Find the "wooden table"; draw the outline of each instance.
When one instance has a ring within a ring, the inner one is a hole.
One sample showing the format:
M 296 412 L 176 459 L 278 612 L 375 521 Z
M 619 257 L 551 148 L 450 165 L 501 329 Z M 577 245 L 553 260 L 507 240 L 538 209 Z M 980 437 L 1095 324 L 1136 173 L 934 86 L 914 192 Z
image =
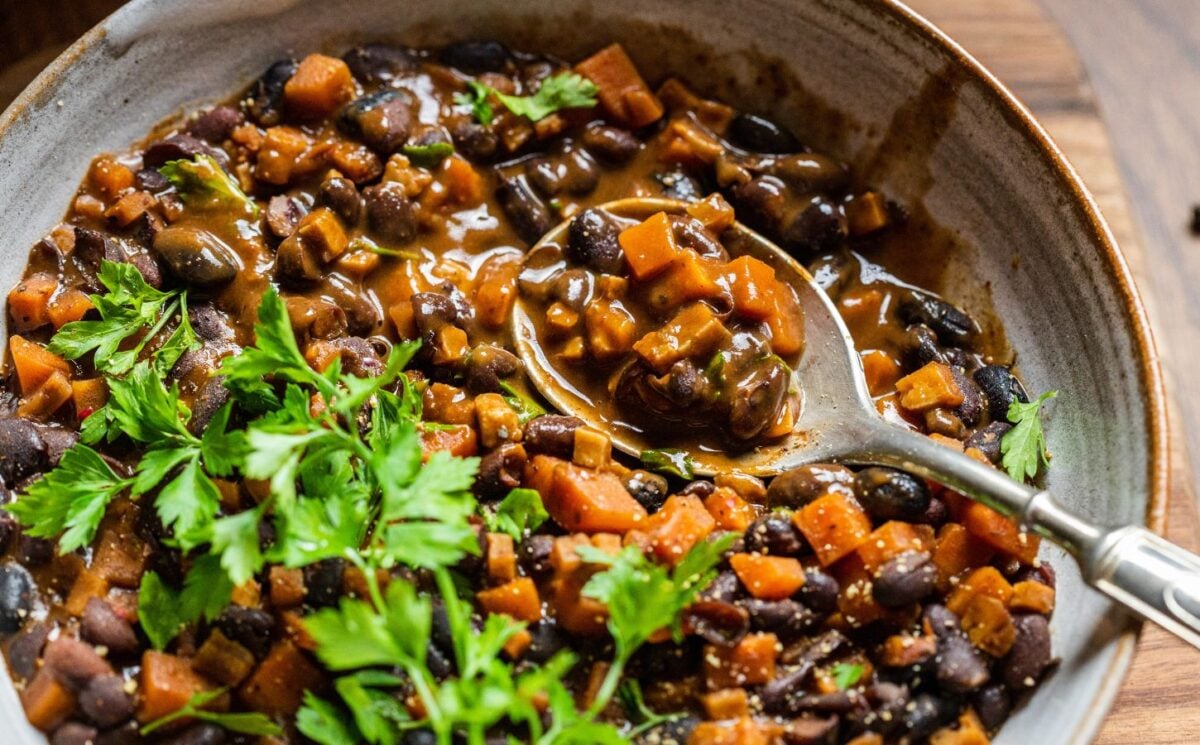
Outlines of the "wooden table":
M 1047 0 L 1081 48 L 1118 138 L 1111 143 L 1093 87 L 1069 40 L 1036 0 L 909 0 L 910 5 L 949 33 L 1003 80 L 1031 109 L 1072 161 L 1099 203 L 1131 265 L 1150 312 L 1166 362 L 1168 387 L 1176 404 L 1172 412 L 1172 492 L 1168 507 L 1167 535 L 1173 540 L 1194 549 L 1200 544 L 1187 441 L 1200 442 L 1200 377 L 1189 373 L 1200 365 L 1200 303 L 1191 302 L 1190 286 L 1200 281 L 1200 244 L 1190 245 L 1184 228 L 1190 201 L 1200 201 L 1200 5 L 1192 0 Z M 1200 654 L 1153 626 L 1144 630 L 1132 671 L 1097 742 L 1101 745 L 1176 745 L 1200 740 L 1200 710 L 1195 704 L 1200 682 L 1195 675 Z M 46 7 L 60 4 L 0 0 L 0 108 L 64 45 L 118 5 L 121 0 L 72 0 L 66 13 L 51 13 Z M 1191 118 L 1162 107 L 1174 101 L 1186 101 L 1177 108 Z M 1126 191 L 1136 199 L 1138 230 Z M 1123 181 L 1114 152 L 1119 154 L 1127 181 Z M 1188 428 L 1181 426 L 1180 408 L 1187 412 Z

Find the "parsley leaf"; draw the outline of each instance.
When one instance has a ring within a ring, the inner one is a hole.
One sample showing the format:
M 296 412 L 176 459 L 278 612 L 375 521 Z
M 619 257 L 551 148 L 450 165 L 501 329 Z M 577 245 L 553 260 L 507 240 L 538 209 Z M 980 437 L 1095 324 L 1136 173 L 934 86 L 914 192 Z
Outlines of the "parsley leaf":
M 513 113 L 536 122 L 562 109 L 591 107 L 596 105 L 598 89 L 593 82 L 576 73 L 562 72 L 544 79 L 538 90 L 531 95 L 519 96 L 504 94 L 494 88 L 473 80 L 467 82 L 468 92 L 455 94 L 455 103 L 470 107 L 476 119 L 484 125 L 490 125 L 494 117 L 494 111 L 489 100 L 493 96 Z
M 187 574 L 182 591 L 177 591 L 165 584 L 156 572 L 148 571 L 143 574 L 138 596 L 138 620 L 153 647 L 159 650 L 164 649 L 185 625 L 203 617 L 210 621 L 215 620 L 229 602 L 233 586 L 220 564 L 219 557 L 209 554 L 197 560 Z
M 348 743 L 359 742 L 362 738 L 346 713 L 338 706 L 316 696 L 310 691 L 304 691 L 304 704 L 296 715 L 296 727 L 303 735 L 323 745 L 344 745 Z
M 659 449 L 657 450 L 648 450 L 641 452 L 639 458 L 646 467 L 652 470 L 669 475 L 673 475 L 689 480 L 693 479 L 695 475 L 694 469 L 696 464 L 688 452 L 677 449 Z
M 205 710 L 203 707 L 226 693 L 228 689 L 222 688 L 214 690 L 197 693 L 180 709 L 150 722 L 141 728 L 139 732 L 143 737 L 181 719 L 190 718 L 215 724 L 229 731 L 243 734 L 269 736 L 283 736 L 283 730 L 269 718 L 260 712 L 216 712 Z
M 1003 435 L 1001 440 L 1002 466 L 1014 480 L 1021 481 L 1035 477 L 1041 467 L 1049 462 L 1044 430 L 1040 417 L 1040 410 L 1044 402 L 1057 396 L 1057 391 L 1050 391 L 1042 394 L 1029 404 L 1014 400 L 1007 413 L 1009 421 L 1015 426 Z
M 536 531 L 549 517 L 540 495 L 536 490 L 525 488 L 514 488 L 500 503 L 495 512 L 485 511 L 483 515 L 489 530 L 507 533 L 518 541 L 523 540 L 528 532 Z
M 165 163 L 158 170 L 176 190 L 185 205 L 203 210 L 226 211 L 245 214 L 254 219 L 258 218 L 260 210 L 257 204 L 244 193 L 234 178 L 226 172 L 212 156 L 200 153 L 192 160 L 176 160 Z
M 499 385 L 505 400 L 514 411 L 518 413 L 519 422 L 523 425 L 532 419 L 547 414 L 546 409 L 530 396 L 522 394 L 507 382 L 501 381 Z
M 835 684 L 839 690 L 844 691 L 852 687 L 859 682 L 865 671 L 863 664 L 845 663 L 837 663 L 831 668 L 830 672 L 833 678 Z
M 412 163 L 420 167 L 431 168 L 439 164 L 442 160 L 455 152 L 453 144 L 449 142 L 433 142 L 425 145 L 406 145 L 401 148 L 402 154 L 409 158 Z
M 86 445 L 77 444 L 64 453 L 58 466 L 30 486 L 27 491 L 6 507 L 24 526 L 28 535 L 45 538 L 59 537 L 59 553 L 66 554 L 91 543 L 110 502 L 132 484 L 131 480 L 119 477 L 97 452 Z
M 220 562 L 234 585 L 240 585 L 254 576 L 263 567 L 264 559 L 260 546 L 259 529 L 262 515 L 261 506 L 230 516 L 221 517 L 213 522 L 211 543 L 213 552 L 220 556 Z

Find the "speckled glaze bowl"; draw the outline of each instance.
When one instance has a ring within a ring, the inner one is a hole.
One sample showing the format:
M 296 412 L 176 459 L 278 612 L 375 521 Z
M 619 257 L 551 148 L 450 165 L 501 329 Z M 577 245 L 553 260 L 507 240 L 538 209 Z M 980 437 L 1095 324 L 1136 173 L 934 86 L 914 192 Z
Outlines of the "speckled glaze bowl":
M 372 0 L 134 0 L 70 48 L 0 117 L 0 224 L 6 242 L 0 256 L 0 286 L 11 287 L 22 273 L 28 247 L 60 219 L 93 154 L 138 140 L 158 121 L 201 103 L 226 97 L 283 55 L 317 49 L 336 51 L 355 40 L 390 39 L 419 44 L 474 37 L 498 37 L 512 44 L 573 58 L 620 39 L 650 80 L 677 73 L 702 91 L 790 124 L 808 144 L 848 161 L 871 183 L 912 209 L 916 219 L 931 219 L 965 248 L 945 247 L 948 297 L 985 318 L 993 307 L 1003 321 L 1031 389 L 1060 389 L 1048 431 L 1055 459 L 1047 484 L 1064 503 L 1101 524 L 1160 523 L 1166 488 L 1166 431 L 1162 388 L 1147 321 L 1127 269 L 1091 197 L 1040 126 L 997 80 L 938 30 L 897 2 L 874 0 L 612 0 L 557 0 L 447 0 L 401 4 Z M 1098 729 L 1131 661 L 1137 625 L 1084 585 L 1070 560 L 1051 547 L 1045 553 L 1059 570 L 1058 608 L 1053 621 L 1054 647 L 1062 663 L 1005 727 L 997 743 L 1086 743 Z M 27 723 L 7 674 L 0 681 L 0 740 L 11 745 L 45 742 Z

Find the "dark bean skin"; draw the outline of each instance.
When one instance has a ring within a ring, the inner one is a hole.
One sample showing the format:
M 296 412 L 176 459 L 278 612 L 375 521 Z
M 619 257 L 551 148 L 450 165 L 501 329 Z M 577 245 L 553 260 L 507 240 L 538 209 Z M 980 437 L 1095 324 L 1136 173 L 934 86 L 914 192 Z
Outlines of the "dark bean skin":
M 1020 692 L 1033 687 L 1051 662 L 1051 643 L 1048 620 L 1042 615 L 1020 615 L 1013 618 L 1017 633 L 1013 646 L 1001 663 L 1001 674 L 1006 685 L 1013 691 Z
M 634 156 L 641 147 L 641 142 L 637 137 L 627 130 L 612 126 L 597 124 L 593 124 L 585 129 L 582 136 L 582 141 L 585 147 L 594 155 L 607 163 L 614 164 L 624 163 Z
M 495 155 L 499 146 L 499 137 L 492 129 L 476 122 L 472 119 L 464 119 L 451 125 L 451 134 L 457 151 L 469 158 L 478 161 L 487 161 Z
M 488 453 L 481 458 L 478 471 L 472 489 L 473 493 L 479 498 L 486 501 L 500 500 L 513 489 L 520 486 L 524 467 L 527 459 L 524 447 L 519 444 L 508 443 Z
M 215 623 L 225 636 L 247 648 L 259 659 L 265 656 L 269 648 L 275 625 L 273 615 L 261 610 L 234 605 L 225 608 Z
M 703 480 L 698 480 L 687 483 L 679 492 L 682 495 L 687 495 L 694 496 L 702 500 L 712 495 L 716 487 L 711 481 Z
M 981 452 L 994 464 L 999 462 L 1002 454 L 1000 448 L 1003 435 L 1012 429 L 1012 425 L 1005 421 L 992 421 L 969 436 L 964 443 L 964 448 L 976 448 Z
M 942 500 L 935 498 L 931 498 L 929 505 L 924 514 L 913 522 L 934 526 L 939 526 L 947 520 L 948 516 L 948 509 L 946 505 Z
M 55 543 L 50 540 L 22 534 L 18 539 L 17 558 L 23 566 L 32 567 L 44 566 L 52 560 L 55 554 Z M 3 613 L 4 604 L 3 595 L 0 593 L 0 614 Z M 3 575 L 0 573 L 0 588 L 3 588 Z
M 802 258 L 840 246 L 848 235 L 847 221 L 842 206 L 822 196 L 817 196 L 782 229 L 781 241 L 785 249 Z
M 590 208 L 583 211 L 572 220 L 568 230 L 568 241 L 566 252 L 568 259 L 575 263 L 584 265 L 598 272 L 617 275 L 623 267 L 623 254 L 616 239 L 622 228 L 609 213 L 594 208 Z
M 33 676 L 37 669 L 37 663 L 51 628 L 47 623 L 37 622 L 31 624 L 10 639 L 7 654 L 10 671 L 15 678 L 27 680 Z
M 362 96 L 352 101 L 343 108 L 338 119 L 339 126 L 346 132 L 359 139 L 369 147 L 382 155 L 386 155 L 396 152 L 405 144 L 412 126 L 413 114 L 407 94 L 396 90 L 382 90 Z
M 1011 710 L 1011 697 L 1003 685 L 993 684 L 979 690 L 973 698 L 975 710 L 985 728 L 990 731 L 997 729 L 1007 718 Z
M 930 496 L 924 482 L 909 474 L 894 469 L 882 467 L 871 467 L 859 471 L 856 477 L 856 494 L 864 509 L 876 520 L 911 520 L 923 515 L 929 504 Z
M 219 144 L 228 138 L 234 129 L 244 123 L 244 118 L 240 110 L 232 106 L 224 105 L 218 105 L 204 112 L 188 123 L 187 128 L 188 133 L 198 138 L 214 144 Z
M 898 308 L 899 317 L 905 322 L 912 324 L 922 323 L 933 330 L 942 344 L 952 346 L 962 346 L 969 343 L 978 332 L 978 327 L 972 318 L 962 310 L 928 293 L 914 291 L 900 301 Z
M 476 75 L 486 72 L 501 72 L 506 70 L 512 60 L 511 52 L 499 41 L 467 41 L 450 44 L 441 51 L 439 59 L 443 64 L 471 75 Z
M 758 436 L 776 416 L 786 397 L 789 377 L 781 361 L 764 361 L 755 371 L 742 380 L 733 394 L 729 416 L 728 432 L 741 441 L 751 440 Z
M 989 681 L 988 667 L 981 654 L 963 634 L 953 633 L 940 637 L 935 662 L 937 669 L 937 680 L 942 690 L 952 694 L 965 694 L 980 687 Z
M 833 715 L 826 718 L 803 717 L 790 721 L 783 733 L 781 742 L 785 745 L 831 745 L 835 742 L 839 727 L 839 717 Z
M 0 419 L 0 483 L 14 486 L 23 479 L 44 469 L 46 462 L 46 446 L 36 426 L 27 420 L 13 417 Z
M 934 591 L 937 578 L 937 571 L 928 553 L 911 551 L 903 553 L 887 562 L 878 570 L 873 580 L 872 595 L 877 602 L 886 607 L 893 608 L 904 607 L 920 601 L 927 597 Z
M 972 376 L 986 399 L 989 415 L 994 422 L 1008 422 L 1008 410 L 1014 401 L 1028 402 L 1028 397 L 1022 385 L 1006 366 L 990 365 L 977 369 Z
M 792 599 L 770 601 L 753 598 L 748 598 L 739 602 L 749 612 L 751 628 L 756 631 L 774 633 L 785 643 L 801 636 L 812 629 L 820 620 L 816 614 L 804 605 Z
M 944 606 L 936 604 L 931 604 L 925 607 L 922 615 L 923 623 L 927 628 L 929 633 L 933 633 L 939 638 L 960 633 L 961 629 L 958 616 Z
M 138 648 L 138 641 L 131 625 L 117 614 L 107 602 L 98 598 L 91 598 L 86 605 L 81 624 L 81 636 L 93 644 L 106 646 L 112 654 L 121 654 L 135 652 Z
M 36 595 L 36 589 L 34 581 L 28 570 L 16 563 L 0 563 L 0 633 L 10 634 L 20 629 L 28 613 L 32 609 Z
M 7 551 L 9 546 L 17 535 L 20 529 L 18 522 L 10 513 L 0 508 L 0 553 Z M 7 496 L 0 493 L 0 497 Z
M 854 493 L 854 473 L 844 466 L 829 464 L 817 464 L 799 467 L 783 473 L 773 479 L 767 489 L 767 505 L 773 508 L 782 507 L 792 509 L 798 509 L 826 494 L 833 492 L 849 495 Z
M 344 54 L 342 58 L 350 69 L 355 79 L 363 83 L 376 83 L 387 82 L 415 70 L 418 62 L 411 50 L 399 46 L 384 44 L 369 44 L 355 47 Z
M 766 118 L 746 113 L 740 113 L 734 117 L 730 123 L 728 137 L 733 145 L 747 151 L 768 154 L 782 154 L 798 152 L 800 144 L 788 130 Z
M 265 215 L 265 220 L 268 228 L 272 234 L 281 239 L 290 236 L 296 229 L 300 221 L 307 212 L 299 201 L 287 195 L 275 195 L 269 200 Z
M 77 691 L 97 676 L 113 674 L 113 668 L 105 659 L 101 657 L 91 645 L 69 636 L 60 636 L 47 644 L 43 657 L 44 664 L 52 669 L 60 681 Z
M 921 741 L 943 726 L 955 717 L 956 712 L 954 706 L 944 699 L 928 693 L 921 693 L 914 698 L 912 706 L 907 709 L 903 719 L 912 741 Z
M 145 167 L 157 169 L 169 161 L 194 159 L 198 155 L 208 155 L 212 157 L 219 163 L 223 165 L 228 161 L 228 156 L 222 151 L 197 138 L 187 134 L 173 134 L 148 146 L 143 153 L 143 163 Z
M 368 187 L 363 191 L 370 228 L 378 238 L 390 247 L 406 243 L 417 234 L 416 207 L 406 195 L 402 186 L 396 183 L 384 183 Z
M 553 226 L 553 219 L 547 205 L 535 192 L 524 174 L 505 178 L 497 189 L 496 196 L 501 206 L 518 235 L 529 244 L 535 243 Z
M 653 174 L 655 178 L 661 186 L 663 196 L 670 199 L 676 199 L 682 201 L 696 201 L 702 198 L 707 192 L 700 183 L 681 170 Z
M 274 62 L 256 82 L 251 92 L 248 112 L 257 123 L 265 127 L 273 126 L 279 123 L 283 109 L 283 93 L 285 85 L 295 72 L 298 65 L 296 61 L 288 59 Z
M 352 181 L 343 177 L 335 176 L 324 181 L 319 189 L 317 198 L 320 203 L 333 211 L 347 226 L 356 226 L 361 219 L 365 209 L 363 201 L 358 189 Z
M 927 326 L 923 324 L 912 324 L 906 330 L 902 345 L 902 349 L 905 360 L 910 367 L 914 369 L 921 367 L 930 362 L 946 363 L 946 357 L 935 333 Z
M 158 257 L 162 259 L 178 279 L 188 284 L 209 287 L 227 283 L 237 274 L 240 264 L 237 254 L 223 241 L 215 235 L 207 231 L 186 226 L 169 226 L 155 236 L 153 248 Z
M 926 411 L 924 415 L 925 428 L 929 432 L 960 440 L 966 432 L 966 428 L 963 422 L 954 411 L 939 406 Z
M 304 580 L 307 591 L 306 602 L 315 608 L 334 606 L 342 593 L 342 586 L 345 563 L 343 559 L 327 559 L 304 568 Z
M 740 581 L 732 570 L 721 571 L 717 576 L 701 594 L 702 599 L 713 600 L 731 603 L 744 594 Z
M 955 381 L 963 395 L 963 401 L 954 411 L 958 418 L 969 427 L 973 427 L 980 422 L 986 402 L 978 385 L 969 377 L 965 373 L 962 367 L 955 366 L 950 369 Z
M 585 425 L 582 420 L 575 417 L 555 415 L 546 415 L 529 420 L 523 427 L 523 443 L 529 453 L 541 453 L 569 459 L 574 452 L 574 434 L 576 429 Z
M 527 627 L 532 637 L 531 644 L 521 659 L 536 664 L 542 664 L 546 662 L 569 644 L 569 640 L 552 618 L 545 618 Z
M 170 745 L 224 745 L 227 741 L 226 731 L 218 725 L 209 723 L 199 723 L 192 726 L 170 739 Z
M 687 742 L 692 732 L 700 723 L 697 717 L 690 715 L 657 725 L 640 734 L 635 741 L 639 745 L 665 745 L 669 743 L 683 743 Z
M 819 569 L 811 567 L 805 569 L 806 582 L 797 593 L 795 597 L 811 609 L 821 612 L 830 612 L 837 607 L 837 601 L 840 588 L 838 581 L 831 575 Z
M 669 485 L 665 477 L 645 470 L 633 470 L 625 481 L 625 489 L 650 513 L 658 512 L 669 495 Z
M 811 673 L 814 667 L 811 662 L 806 662 L 799 667 L 780 672 L 777 677 L 763 686 L 759 693 L 764 710 L 771 713 L 790 713 L 792 709 L 792 700 L 802 694 L 804 683 Z
M 513 376 L 522 369 L 521 361 L 517 356 L 499 346 L 484 343 L 476 346 L 471 350 L 467 363 L 466 376 L 467 387 L 472 391 L 478 393 L 499 391 L 501 380 Z
M 57 728 L 50 739 L 50 745 L 93 745 L 98 735 L 97 728 L 77 722 L 66 722 Z
M 549 197 L 564 193 L 579 196 L 591 193 L 597 186 L 600 175 L 599 167 L 587 151 L 580 148 L 567 147 L 556 153 L 552 153 L 526 162 L 526 174 L 532 184 L 544 195 Z
M 755 520 L 746 530 L 744 536 L 746 550 L 750 552 L 771 554 L 777 556 L 796 556 L 804 550 L 807 543 L 787 515 L 779 513 L 770 513 Z
M 125 682 L 120 676 L 114 675 L 94 677 L 79 693 L 79 706 L 90 720 L 102 728 L 108 729 L 128 719 L 133 716 L 135 706 L 133 698 L 124 690 Z
M 715 600 L 700 600 L 690 606 L 686 612 L 686 622 L 693 632 L 710 643 L 727 646 L 738 643 L 749 632 L 751 616 L 746 608 L 727 602 Z
M 537 579 L 543 579 L 547 577 L 554 571 L 550 563 L 550 556 L 553 549 L 554 541 L 553 536 L 543 535 L 532 535 L 523 539 L 520 543 L 518 551 L 518 558 L 520 565 L 528 575 Z
M 432 292 L 422 292 L 413 294 L 411 301 L 414 315 L 414 321 L 419 331 L 423 336 L 434 332 L 446 325 L 453 325 L 457 319 L 458 313 L 452 301 L 444 295 Z

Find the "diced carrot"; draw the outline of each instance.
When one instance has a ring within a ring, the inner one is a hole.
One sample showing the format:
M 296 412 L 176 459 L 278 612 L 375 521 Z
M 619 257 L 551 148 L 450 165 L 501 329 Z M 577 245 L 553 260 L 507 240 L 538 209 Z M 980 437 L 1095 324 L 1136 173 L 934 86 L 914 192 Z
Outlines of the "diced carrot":
M 463 206 L 473 206 L 482 202 L 484 186 L 482 177 L 472 164 L 465 159 L 456 155 L 445 159 L 442 166 L 445 173 L 449 200 L 455 204 Z
M 13 321 L 13 327 L 16 331 L 21 332 L 37 329 L 50 323 L 49 304 L 51 299 L 58 287 L 58 281 L 49 275 L 39 273 L 22 280 L 10 292 L 8 296 L 9 313 Z
M 768 745 L 773 741 L 773 731 L 776 727 L 761 723 L 749 717 L 744 717 L 732 722 L 724 721 L 704 721 L 696 725 L 687 739 L 687 745 Z
M 884 293 L 877 289 L 868 287 L 859 289 L 852 289 L 845 292 L 838 298 L 837 305 L 839 312 L 849 326 L 882 326 L 887 324 L 886 320 L 882 316 L 882 309 Z
M 124 195 L 104 212 L 104 216 L 119 227 L 127 227 L 140 218 L 156 206 L 158 202 L 157 198 L 148 192 L 139 190 Z
M 143 654 L 139 682 L 140 702 L 137 713 L 138 720 L 144 724 L 179 710 L 196 694 L 211 689 L 212 685 L 194 671 L 189 661 L 179 656 L 148 650 Z
M 294 569 L 276 565 L 271 567 L 269 571 L 270 592 L 269 596 L 273 607 L 277 609 L 291 608 L 300 605 L 306 599 L 307 591 L 304 580 L 304 575 L 302 569 Z
M 888 353 L 882 350 L 872 350 L 861 355 L 861 358 L 868 387 L 872 396 L 879 396 L 892 390 L 902 371 L 898 361 Z
M 255 169 L 255 178 L 277 186 L 287 184 L 295 176 L 314 170 L 318 163 L 310 162 L 309 151 L 312 143 L 308 136 L 298 129 L 290 126 L 278 126 L 267 129 L 262 145 L 257 153 Z
M 812 546 L 821 565 L 828 566 L 856 549 L 866 541 L 871 531 L 871 523 L 864 511 L 852 497 L 836 493 L 830 493 L 811 502 L 793 515 L 793 522 Z
M 554 611 L 557 622 L 563 628 L 572 633 L 587 636 L 597 636 L 605 633 L 605 624 L 607 617 L 607 609 L 602 602 L 582 595 L 582 589 L 590 577 L 590 572 L 576 571 L 565 575 L 557 576 L 551 581 L 552 602 L 550 606 Z
M 763 684 L 775 678 L 775 663 L 778 641 L 774 633 L 753 633 L 747 635 L 735 645 L 728 647 L 710 644 L 706 645 L 703 657 L 708 690 Z
M 354 250 L 342 255 L 336 262 L 335 266 L 338 271 L 357 279 L 361 279 L 369 275 L 381 265 L 382 259 L 379 254 L 366 250 Z
M 26 418 L 37 419 L 47 419 L 60 409 L 71 397 L 72 391 L 68 376 L 56 370 L 31 394 L 24 397 L 17 408 L 18 415 Z
M 470 350 L 469 339 L 465 330 L 453 325 L 446 325 L 439 328 L 434 332 L 432 361 L 436 365 L 447 365 L 454 364 L 464 361 Z
M 665 212 L 658 212 L 640 223 L 624 230 L 618 236 L 618 241 L 634 278 L 640 282 L 650 279 L 670 266 L 679 254 L 680 249 L 676 242 L 671 222 Z
M 47 313 L 52 324 L 58 329 L 68 323 L 80 320 L 94 307 L 87 294 L 75 289 L 69 289 L 61 292 L 51 300 L 47 308 Z
M 506 442 L 520 440 L 522 433 L 519 415 L 499 393 L 484 393 L 475 397 L 475 408 L 480 442 L 485 448 L 493 449 Z
M 233 588 L 231 595 L 231 604 L 246 608 L 259 608 L 262 603 L 262 588 L 257 580 L 249 579 Z M 365 596 L 367 592 L 365 578 L 363 580 L 362 592 L 357 594 Z
M 805 584 L 805 572 L 799 561 L 793 558 L 773 556 L 756 553 L 738 553 L 730 557 L 730 564 L 744 587 L 755 598 L 767 600 L 782 600 L 790 597 Z
M 416 337 L 417 333 L 411 298 L 406 298 L 394 304 L 389 308 L 388 315 L 393 324 L 400 339 L 412 339 Z
M 722 295 L 722 289 L 714 279 L 721 273 L 721 266 L 715 261 L 702 258 L 692 249 L 682 249 L 673 263 L 650 283 L 646 290 L 646 299 L 651 308 L 659 312 L 665 312 L 691 301 L 714 298 Z
M 423 418 L 428 421 L 445 424 L 474 424 L 476 420 L 476 407 L 475 398 L 462 388 L 439 382 L 434 382 L 427 387 L 422 396 L 423 410 Z
M 880 663 L 886 667 L 907 667 L 924 661 L 934 656 L 937 650 L 936 636 L 916 636 L 908 634 L 898 634 L 890 636 L 885 640 L 880 653 Z
M 871 533 L 857 551 L 867 569 L 873 572 L 895 557 L 907 551 L 925 551 L 932 548 L 932 544 L 926 544 L 919 536 L 914 526 L 906 522 L 898 521 L 889 521 Z
M 134 185 L 135 179 L 133 172 L 110 155 L 104 154 L 94 159 L 89 170 L 88 178 L 92 185 L 98 189 L 108 200 L 117 197 L 120 193 Z
M 1055 602 L 1055 589 L 1040 582 L 1029 580 L 1013 584 L 1013 594 L 1008 604 L 1009 608 L 1019 611 L 1024 611 L 1045 614 L 1052 612 Z
M 354 79 L 346 63 L 339 59 L 319 54 L 310 54 L 301 61 L 295 72 L 285 85 L 284 96 L 290 111 L 303 117 L 316 119 L 328 116 L 355 94 Z
M 559 301 L 555 301 L 546 309 L 546 325 L 552 336 L 561 337 L 566 335 L 578 326 L 580 319 L 579 313 L 569 306 Z
M 292 641 L 285 639 L 275 643 L 266 657 L 241 687 L 238 692 L 239 697 L 250 709 L 263 712 L 271 717 L 287 717 L 292 715 L 301 707 L 304 691 L 317 689 L 323 683 L 323 676 L 320 669 L 308 659 Z
M 734 311 L 742 317 L 756 321 L 764 321 L 776 312 L 776 296 L 781 290 L 773 267 L 751 256 L 741 256 L 729 262 L 726 269 L 729 285 L 733 295 Z
M 486 536 L 486 559 L 488 578 L 496 582 L 507 582 L 516 579 L 516 568 L 517 564 L 513 537 L 506 533 L 489 532 Z
M 113 585 L 129 589 L 138 589 L 145 568 L 147 549 L 145 542 L 134 532 L 132 512 L 122 513 L 122 519 L 114 524 L 106 524 L 100 531 L 91 568 Z
M 307 247 L 318 254 L 324 263 L 330 263 L 344 253 L 349 243 L 349 240 L 338 217 L 328 208 L 320 207 L 305 215 L 300 221 L 295 232 Z
M 718 487 L 704 501 L 704 505 L 716 522 L 717 527 L 723 530 L 729 530 L 739 532 L 744 532 L 757 516 L 754 506 L 747 502 L 732 489 L 725 487 Z
M 576 428 L 574 432 L 574 441 L 572 457 L 572 462 L 583 467 L 597 469 L 606 469 L 611 462 L 612 446 L 611 437 L 606 433 L 590 427 L 584 426 Z
M 1014 557 L 1026 565 L 1031 565 L 1035 560 L 1040 547 L 1040 537 L 1026 530 L 1016 522 L 981 503 L 971 502 L 964 510 L 962 522 L 968 531 L 998 550 Z
M 475 455 L 478 451 L 478 445 L 476 432 L 474 428 L 468 425 L 450 425 L 452 426 L 422 430 L 420 437 L 424 460 L 428 460 L 429 456 L 438 451 L 445 451 L 457 457 L 467 457 Z
M 968 707 L 958 718 L 957 728 L 949 726 L 941 728 L 932 734 L 929 739 L 929 745 L 989 745 L 990 741 L 982 725 L 974 711 Z
M 518 293 L 517 280 L 521 264 L 508 255 L 499 255 L 488 260 L 481 266 L 476 279 L 473 295 L 475 314 L 475 318 L 486 327 L 496 329 L 503 327 L 509 320 L 512 308 Z
M 889 218 L 886 201 L 879 193 L 872 191 L 867 191 L 852 198 L 845 206 L 845 211 L 850 234 L 856 236 L 864 235 L 886 227 L 889 222 Z
M 256 661 L 254 655 L 240 643 L 230 640 L 218 629 L 214 628 L 192 659 L 192 666 L 195 671 L 222 685 L 231 686 L 239 685 L 251 673 Z
M 77 617 L 82 616 L 89 600 L 93 598 L 103 599 L 108 594 L 110 587 L 108 580 L 90 568 L 84 568 L 77 576 L 72 586 L 64 606 L 65 610 L 70 614 Z
M 714 720 L 734 719 L 749 716 L 749 700 L 745 688 L 727 688 L 700 695 L 701 702 L 708 717 Z
M 873 575 L 865 566 L 857 552 L 852 552 L 834 565 L 832 571 L 839 584 L 838 609 L 846 625 L 852 628 L 863 627 L 885 616 L 885 611 L 873 598 Z
M 49 668 L 41 668 L 34 676 L 21 694 L 21 701 L 30 724 L 44 732 L 51 732 L 64 722 L 76 707 L 76 696 L 58 680 Z
M 976 595 L 969 602 L 961 617 L 961 627 L 973 645 L 992 656 L 998 658 L 1007 654 L 1013 645 L 1016 637 L 1016 629 L 1011 616 L 1004 603 L 994 598 L 983 595 Z
M 938 572 L 938 585 L 943 591 L 949 589 L 951 579 L 960 575 L 967 570 L 985 565 L 991 558 L 994 552 L 989 546 L 971 534 L 962 526 L 956 523 L 948 523 L 941 528 L 934 547 L 932 561 Z
M 378 155 L 367 146 L 359 143 L 348 141 L 335 141 L 326 152 L 329 161 L 334 169 L 357 184 L 373 181 L 379 178 L 384 170 L 384 166 Z
M 532 634 L 527 629 L 520 629 L 509 638 L 502 647 L 509 660 L 517 660 L 527 651 L 532 644 L 533 640 Z
M 703 199 L 689 204 L 686 209 L 688 215 L 697 219 L 708 229 L 718 234 L 733 225 L 735 218 L 734 209 L 720 192 L 714 192 Z
M 538 492 L 544 500 L 550 495 L 553 486 L 555 469 L 560 465 L 567 462 L 559 458 L 538 453 L 528 460 L 525 467 L 522 480 L 525 487 L 530 488 Z
M 81 419 L 86 418 L 90 413 L 104 406 L 108 398 L 108 390 L 106 382 L 102 377 L 82 380 L 71 380 L 72 398 L 77 415 Z
M 640 128 L 658 120 L 663 114 L 662 104 L 650 90 L 623 48 L 618 44 L 612 44 L 577 64 L 574 69 L 597 85 L 597 97 L 606 114 L 616 123 L 633 128 Z
M 633 348 L 656 372 L 664 373 L 677 361 L 687 358 L 703 357 L 713 352 L 729 338 L 730 333 L 710 307 L 703 303 L 694 303 L 679 310 L 672 319 L 657 330 L 649 332 L 633 344 Z
M 476 596 L 481 606 L 489 613 L 502 613 L 522 621 L 535 622 L 542 618 L 541 604 L 537 589 L 532 579 L 522 576 L 500 586 L 479 591 Z
M 916 371 L 896 381 L 895 387 L 900 396 L 900 405 L 911 411 L 923 411 L 936 407 L 956 407 L 963 402 L 963 394 L 949 366 L 939 362 L 931 362 Z
M 637 330 L 636 321 L 620 302 L 605 300 L 600 300 L 588 304 L 584 312 L 584 319 L 589 351 L 598 361 L 609 361 L 628 353 L 634 346 Z
M 646 510 L 629 494 L 620 478 L 615 473 L 594 471 L 565 462 L 558 462 L 554 467 L 550 490 L 542 494 L 546 509 L 555 522 L 568 531 L 589 533 L 604 532 L 622 533 L 641 526 L 647 518 Z
M 692 495 L 673 495 L 667 499 L 663 506 L 646 521 L 642 529 L 647 537 L 650 550 L 660 562 L 672 565 L 677 564 L 696 543 L 706 538 L 716 528 L 716 522 L 698 498 Z
M 774 299 L 774 310 L 765 320 L 771 332 L 771 344 L 773 352 L 785 357 L 799 352 L 803 348 L 804 335 L 803 312 L 792 288 L 782 283 L 778 283 Z
M 1006 605 L 1013 595 L 1013 589 L 1009 582 L 994 567 L 986 566 L 975 570 L 957 585 L 946 601 L 946 607 L 955 613 L 961 615 L 975 596 L 984 596 L 993 598 Z

